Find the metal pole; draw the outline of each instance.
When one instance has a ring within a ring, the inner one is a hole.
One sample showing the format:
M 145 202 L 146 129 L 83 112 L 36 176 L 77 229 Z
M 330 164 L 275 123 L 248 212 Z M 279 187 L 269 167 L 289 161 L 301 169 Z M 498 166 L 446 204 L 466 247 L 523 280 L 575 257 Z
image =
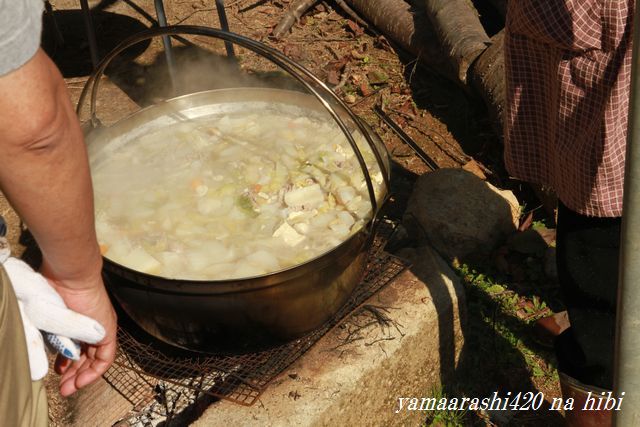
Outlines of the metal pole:
M 224 4 L 223 0 L 215 0 L 216 8 L 218 15 L 221 29 L 225 31 L 229 32 L 229 26 L 227 18 Z M 225 41 L 225 46 L 226 52 L 228 57 L 234 59 L 235 57 L 234 47 L 231 42 Z
M 625 172 L 625 176 L 620 255 L 620 267 L 618 293 L 614 387 L 614 396 L 618 398 L 623 397 L 620 411 L 614 411 L 614 426 L 640 426 L 640 77 L 640 10 L 635 8 L 634 15 L 631 89 Z
M 173 95 L 177 95 L 179 89 L 177 85 L 176 65 L 172 48 L 171 40 L 169 36 L 162 36 L 162 37 L 170 80 L 172 87 Z M 163 0 L 156 0 L 154 1 L 159 27 L 167 27 L 167 21 L 164 7 Z
M 90 8 L 88 4 L 88 0 L 80 0 L 80 3 L 87 36 L 87 40 L 89 45 L 90 54 L 93 67 L 95 69 L 99 61 L 97 43 L 95 31 L 92 19 L 91 14 Z

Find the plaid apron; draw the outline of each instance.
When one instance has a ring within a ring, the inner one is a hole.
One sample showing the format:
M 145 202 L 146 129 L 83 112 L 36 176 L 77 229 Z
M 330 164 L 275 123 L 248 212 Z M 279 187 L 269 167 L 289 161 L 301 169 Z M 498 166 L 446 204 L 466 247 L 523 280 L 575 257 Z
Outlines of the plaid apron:
M 632 23 L 634 0 L 511 0 L 508 4 L 505 46 L 507 97 L 505 128 L 505 164 L 510 174 L 517 178 L 551 187 L 566 206 L 583 215 L 605 217 L 621 216 L 631 68 Z

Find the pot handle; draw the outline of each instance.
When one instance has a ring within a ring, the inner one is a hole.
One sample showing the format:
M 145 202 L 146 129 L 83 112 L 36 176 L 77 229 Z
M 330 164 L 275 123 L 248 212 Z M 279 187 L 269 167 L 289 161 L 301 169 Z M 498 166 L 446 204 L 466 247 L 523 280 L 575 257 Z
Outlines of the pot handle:
M 372 229 L 376 222 L 379 211 L 371 178 L 362 154 L 348 128 L 335 109 L 336 104 L 345 111 L 363 135 L 375 156 L 378 165 L 382 173 L 387 195 L 390 191 L 389 181 L 390 173 L 383 160 L 381 154 L 367 129 L 361 121 L 335 93 L 323 82 L 301 65 L 293 61 L 280 52 L 261 43 L 240 35 L 218 29 L 200 26 L 178 25 L 145 30 L 130 37 L 122 42 L 106 55 L 89 78 L 80 95 L 76 111 L 79 116 L 89 92 L 91 93 L 89 126 L 96 127 L 101 126 L 96 114 L 96 101 L 100 81 L 107 67 L 115 57 L 128 48 L 142 41 L 160 36 L 167 36 L 183 34 L 212 37 L 241 46 L 269 60 L 279 66 L 302 84 L 321 104 L 327 111 L 345 135 L 355 154 L 364 176 L 372 208 Z

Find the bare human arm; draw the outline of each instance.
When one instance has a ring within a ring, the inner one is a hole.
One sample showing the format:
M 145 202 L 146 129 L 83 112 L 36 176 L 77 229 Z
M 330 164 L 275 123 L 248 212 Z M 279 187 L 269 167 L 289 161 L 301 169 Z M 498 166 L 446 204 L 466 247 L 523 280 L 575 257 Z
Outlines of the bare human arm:
M 86 152 L 80 127 L 69 98 L 64 81 L 57 68 L 41 49 L 34 57 L 17 70 L 0 77 L 0 188 L 16 211 L 28 226 L 43 254 L 42 273 L 62 297 L 69 308 L 96 319 L 104 326 L 107 334 L 99 344 L 85 347 L 80 360 L 71 364 L 58 360 L 57 369 L 62 375 L 60 390 L 62 395 L 69 395 L 94 381 L 103 374 L 114 360 L 116 347 L 116 317 L 105 290 L 101 275 L 102 262 L 95 234 L 93 210 L 93 197 Z

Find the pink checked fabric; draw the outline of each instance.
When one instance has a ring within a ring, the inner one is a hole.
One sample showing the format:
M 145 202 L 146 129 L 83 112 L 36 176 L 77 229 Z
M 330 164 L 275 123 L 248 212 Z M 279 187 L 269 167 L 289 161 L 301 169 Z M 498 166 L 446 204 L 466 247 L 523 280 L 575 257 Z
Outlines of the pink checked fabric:
M 579 213 L 592 216 L 608 217 L 621 215 L 631 68 L 631 47 L 634 0 L 510 0 L 508 6 L 505 47 L 505 57 L 507 84 L 507 101 L 505 131 L 505 161 L 508 172 L 520 179 L 552 187 L 566 206 Z

